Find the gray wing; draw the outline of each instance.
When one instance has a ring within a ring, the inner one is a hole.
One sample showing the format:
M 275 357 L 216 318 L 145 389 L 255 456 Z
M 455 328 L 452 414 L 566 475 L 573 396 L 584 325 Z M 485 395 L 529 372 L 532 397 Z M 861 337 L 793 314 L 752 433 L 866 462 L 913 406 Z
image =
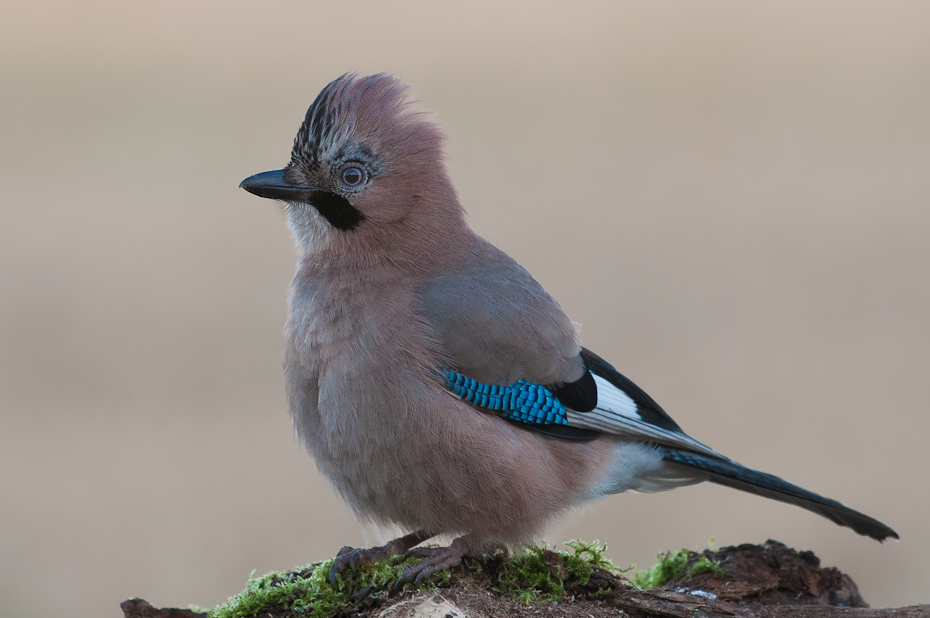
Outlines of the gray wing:
M 521 380 L 546 387 L 566 408 L 565 423 L 558 426 L 533 424 L 525 425 L 527 429 L 566 439 L 588 439 L 604 433 L 717 455 L 713 450 L 687 436 L 656 402 L 607 363 L 578 344 L 573 325 L 555 301 L 529 273 L 508 256 L 480 238 L 469 259 L 450 272 L 426 280 L 420 289 L 421 313 L 437 337 L 451 369 L 484 385 L 511 386 Z
M 419 291 L 420 311 L 437 338 L 453 369 L 476 380 L 489 384 L 509 385 L 522 379 L 540 384 L 555 385 L 578 380 L 585 372 L 573 325 L 556 302 L 531 275 L 511 258 L 480 237 L 470 257 L 453 271 L 425 280 Z

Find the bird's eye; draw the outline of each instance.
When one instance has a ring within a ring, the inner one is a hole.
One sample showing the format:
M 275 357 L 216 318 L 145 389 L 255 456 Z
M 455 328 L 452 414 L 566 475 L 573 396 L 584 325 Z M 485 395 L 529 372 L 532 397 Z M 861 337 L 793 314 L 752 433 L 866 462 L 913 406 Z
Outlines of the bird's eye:
M 365 179 L 365 173 L 362 168 L 353 165 L 343 168 L 340 174 L 340 177 L 343 184 L 350 187 L 355 187 L 361 185 Z

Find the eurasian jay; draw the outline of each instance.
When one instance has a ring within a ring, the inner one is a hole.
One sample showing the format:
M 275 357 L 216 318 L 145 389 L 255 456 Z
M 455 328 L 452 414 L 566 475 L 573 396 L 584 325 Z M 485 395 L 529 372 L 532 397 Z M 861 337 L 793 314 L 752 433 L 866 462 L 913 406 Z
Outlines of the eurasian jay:
M 652 398 L 600 357 L 579 345 L 574 327 L 553 298 L 514 260 L 471 231 L 444 164 L 442 131 L 433 118 L 412 99 L 408 87 L 391 75 L 343 75 L 325 87 L 309 107 L 285 168 L 249 176 L 240 186 L 258 196 L 282 201 L 300 254 L 290 290 L 284 363 L 288 407 L 297 436 L 323 474 L 361 520 L 399 525 L 412 533 L 373 549 L 342 548 L 329 575 L 385 555 L 408 552 L 423 559 L 405 570 L 400 582 L 419 580 L 441 568 L 457 564 L 463 556 L 529 541 L 562 512 L 606 495 L 628 491 L 659 491 L 706 480 L 799 506 L 880 541 L 898 534 L 877 520 L 775 477 L 742 466 L 687 435 Z M 411 549 L 435 535 L 456 535 L 449 547 Z

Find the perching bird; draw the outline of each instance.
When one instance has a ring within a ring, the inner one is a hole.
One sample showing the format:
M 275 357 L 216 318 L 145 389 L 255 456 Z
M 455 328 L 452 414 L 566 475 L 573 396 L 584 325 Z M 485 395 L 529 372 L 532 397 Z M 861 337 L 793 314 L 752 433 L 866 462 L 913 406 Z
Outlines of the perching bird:
M 283 201 L 300 256 L 290 290 L 284 365 L 288 406 L 297 435 L 321 471 L 361 520 L 399 525 L 412 533 L 375 549 L 341 549 L 329 576 L 387 554 L 403 553 L 435 535 L 457 535 L 449 547 L 412 550 L 422 561 L 406 569 L 400 582 L 412 581 L 490 548 L 530 541 L 563 511 L 606 495 L 627 491 L 658 491 L 707 480 L 799 506 L 880 541 L 899 535 L 881 522 L 776 477 L 746 468 L 686 435 L 655 401 L 601 358 L 579 345 L 574 327 L 553 298 L 518 263 L 470 230 L 443 161 L 443 131 L 412 98 L 406 85 L 390 75 L 343 75 L 325 87 L 309 107 L 285 169 L 255 174 L 240 185 L 257 196 Z

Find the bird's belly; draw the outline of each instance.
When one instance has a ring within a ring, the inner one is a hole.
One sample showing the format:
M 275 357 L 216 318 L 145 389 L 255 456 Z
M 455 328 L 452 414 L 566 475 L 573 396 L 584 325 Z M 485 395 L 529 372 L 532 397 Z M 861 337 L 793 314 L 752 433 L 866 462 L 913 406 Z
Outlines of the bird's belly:
M 381 390 L 376 398 L 368 395 L 365 389 L 353 393 L 341 388 L 342 380 L 332 376 L 320 381 L 319 426 L 306 443 L 321 471 L 361 518 L 435 533 L 472 534 L 485 543 L 516 543 L 533 539 L 554 514 L 594 497 L 589 493 L 612 448 L 607 440 L 581 444 L 548 439 L 519 429 L 495 417 L 479 411 L 450 395 L 435 383 L 401 391 Z

